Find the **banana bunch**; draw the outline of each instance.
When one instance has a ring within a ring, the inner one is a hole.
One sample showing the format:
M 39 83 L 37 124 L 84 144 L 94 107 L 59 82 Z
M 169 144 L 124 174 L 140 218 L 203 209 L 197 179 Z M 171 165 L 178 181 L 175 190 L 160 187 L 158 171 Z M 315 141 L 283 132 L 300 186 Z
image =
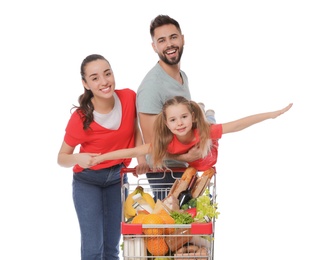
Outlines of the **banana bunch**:
M 135 190 L 131 193 L 128 196 L 125 201 L 124 206 L 124 215 L 126 219 L 129 219 L 135 216 L 136 216 L 137 213 L 135 208 L 133 208 L 134 201 L 132 197 L 138 193 L 140 193 L 143 199 L 154 209 L 155 205 L 155 202 L 153 198 L 149 193 L 145 192 L 144 191 L 143 187 L 139 186 L 137 186 Z

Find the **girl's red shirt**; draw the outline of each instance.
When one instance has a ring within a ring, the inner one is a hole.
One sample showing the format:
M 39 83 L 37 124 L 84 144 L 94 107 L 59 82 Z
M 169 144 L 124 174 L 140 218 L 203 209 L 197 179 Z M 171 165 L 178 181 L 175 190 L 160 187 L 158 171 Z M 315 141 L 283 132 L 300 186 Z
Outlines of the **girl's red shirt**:
M 119 129 L 115 130 L 111 130 L 103 127 L 94 121 L 90 125 L 91 129 L 85 130 L 83 128 L 83 122 L 77 110 L 72 114 L 67 125 L 64 140 L 67 144 L 73 147 L 80 145 L 79 152 L 82 153 L 101 153 L 101 154 L 120 149 L 131 148 L 135 146 L 135 131 L 136 109 L 136 93 L 132 90 L 127 88 L 125 89 L 115 90 L 121 102 L 122 110 L 122 120 Z M 110 167 L 122 163 L 127 167 L 130 163 L 132 159 L 120 159 L 116 160 L 108 160 L 92 167 L 90 169 L 96 170 Z M 78 165 L 75 165 L 72 170 L 76 173 L 80 172 L 84 169 Z
M 199 159 L 195 161 L 187 163 L 191 166 L 195 168 L 199 171 L 205 171 L 216 165 L 218 154 L 218 141 L 222 136 L 222 124 L 212 124 L 210 130 L 210 136 L 212 143 L 211 149 L 207 156 Z M 195 137 L 193 141 L 187 144 L 184 144 L 179 141 L 175 135 L 174 136 L 168 147 L 167 152 L 171 154 L 181 154 L 186 153 L 194 146 L 200 142 L 200 138 L 197 129 L 194 129 L 194 135 Z

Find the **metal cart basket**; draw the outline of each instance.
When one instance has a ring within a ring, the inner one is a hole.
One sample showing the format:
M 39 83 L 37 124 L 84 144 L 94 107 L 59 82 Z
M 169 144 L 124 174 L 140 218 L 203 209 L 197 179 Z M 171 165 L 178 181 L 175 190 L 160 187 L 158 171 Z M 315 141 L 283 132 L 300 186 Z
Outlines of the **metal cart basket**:
M 193 260 L 210 260 L 214 259 L 214 243 L 215 217 L 208 222 L 202 223 L 180 224 L 137 224 L 127 223 L 124 213 L 124 205 L 122 212 L 122 221 L 121 225 L 123 240 L 123 260 L 156 260 L 160 259 Z M 136 172 L 134 168 L 123 168 L 121 173 L 122 179 L 122 192 L 121 196 L 123 205 L 128 195 L 135 190 L 137 186 L 143 187 L 144 191 L 150 193 L 153 197 L 153 192 L 160 191 L 154 183 L 151 189 L 147 178 L 138 177 L 136 183 L 124 183 L 123 177 L 127 174 Z M 216 175 L 215 173 L 207 187 L 209 191 L 211 201 L 216 202 Z M 186 168 L 171 168 L 163 174 L 172 174 L 175 172 L 184 172 Z M 162 188 L 162 192 L 166 194 L 170 191 L 172 184 L 169 183 L 169 188 Z M 163 178 L 159 178 L 160 182 L 164 177 Z

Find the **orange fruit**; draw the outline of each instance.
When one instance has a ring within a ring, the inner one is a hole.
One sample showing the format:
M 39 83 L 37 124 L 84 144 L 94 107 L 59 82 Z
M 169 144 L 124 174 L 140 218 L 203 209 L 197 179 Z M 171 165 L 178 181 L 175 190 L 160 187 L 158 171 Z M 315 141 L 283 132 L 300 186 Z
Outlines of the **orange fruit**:
M 163 220 L 165 225 L 166 224 L 175 224 L 175 220 L 167 213 L 164 213 L 159 215 Z M 173 228 L 165 228 L 164 230 L 164 234 L 170 234 L 174 233 L 175 229 Z
M 132 219 L 131 224 L 141 224 L 143 223 L 143 219 L 144 219 L 146 215 L 142 214 L 139 214 L 137 215 Z
M 164 222 L 160 215 L 151 213 L 152 214 L 145 215 L 145 216 L 142 221 L 142 224 L 164 224 Z M 161 228 L 144 228 L 143 231 L 144 234 L 147 235 L 159 235 L 163 234 L 163 229 Z
M 147 238 L 147 250 L 154 256 L 162 256 L 166 255 L 169 250 L 168 246 L 165 241 L 164 238 L 160 237 L 153 237 L 151 238 Z

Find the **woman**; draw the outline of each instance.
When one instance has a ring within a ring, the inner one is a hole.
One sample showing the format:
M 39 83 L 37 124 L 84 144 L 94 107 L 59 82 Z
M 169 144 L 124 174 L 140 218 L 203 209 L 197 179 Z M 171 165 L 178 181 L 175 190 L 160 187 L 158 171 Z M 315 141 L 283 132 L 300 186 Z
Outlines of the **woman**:
M 132 159 L 124 159 L 108 160 L 95 166 L 91 165 L 92 158 L 97 155 L 125 148 L 130 148 L 142 143 L 139 131 L 137 131 L 135 102 L 136 96 L 135 92 L 129 89 L 115 90 L 115 78 L 109 62 L 101 55 L 94 54 L 86 57 L 81 64 L 81 74 L 84 92 L 79 98 L 79 106 L 73 106 L 75 110 L 72 114 L 67 125 L 63 142 L 58 155 L 58 165 L 65 167 L 73 167 L 73 198 L 81 233 L 81 260 L 103 259 L 112 260 L 119 260 L 119 244 L 121 233 L 120 229 L 121 215 L 121 184 L 120 171 L 122 167 L 127 167 Z M 75 147 L 80 146 L 79 152 L 75 153 Z M 126 175 L 123 181 L 127 182 Z

